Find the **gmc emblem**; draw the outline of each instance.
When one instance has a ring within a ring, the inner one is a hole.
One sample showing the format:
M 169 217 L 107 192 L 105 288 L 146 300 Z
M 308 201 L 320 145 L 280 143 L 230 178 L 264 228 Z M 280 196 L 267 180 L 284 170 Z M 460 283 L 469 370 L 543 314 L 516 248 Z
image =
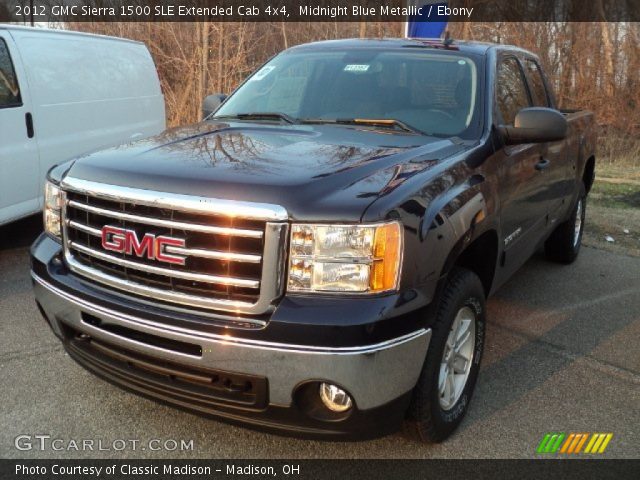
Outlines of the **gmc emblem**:
M 165 246 L 185 247 L 185 240 L 166 236 L 157 236 L 147 232 L 140 241 L 135 231 L 111 226 L 104 226 L 101 231 L 102 247 L 106 250 L 133 255 L 172 264 L 185 265 L 185 257 L 166 253 Z

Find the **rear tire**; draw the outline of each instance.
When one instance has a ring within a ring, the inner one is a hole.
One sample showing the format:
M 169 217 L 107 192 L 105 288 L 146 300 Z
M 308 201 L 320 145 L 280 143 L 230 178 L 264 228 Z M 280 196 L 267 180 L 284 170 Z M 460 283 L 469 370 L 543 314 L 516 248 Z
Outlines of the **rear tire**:
M 485 321 L 485 295 L 481 281 L 472 271 L 455 267 L 450 274 L 440 297 L 432 328 L 432 336 L 424 365 L 419 379 L 413 393 L 413 397 L 408 411 L 406 424 L 409 431 L 423 442 L 431 443 L 443 441 L 452 434 L 461 422 L 468 408 L 478 375 L 484 343 Z
M 584 184 L 581 181 L 579 194 L 569 219 L 557 227 L 545 243 L 545 251 L 547 258 L 553 261 L 566 264 L 573 263 L 579 254 L 585 221 L 586 205 L 586 193 Z

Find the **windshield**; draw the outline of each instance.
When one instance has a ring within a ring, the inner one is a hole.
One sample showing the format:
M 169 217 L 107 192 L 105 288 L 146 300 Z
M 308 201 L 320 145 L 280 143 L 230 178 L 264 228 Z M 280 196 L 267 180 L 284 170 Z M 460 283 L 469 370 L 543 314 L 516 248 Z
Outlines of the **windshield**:
M 377 126 L 401 127 L 432 135 L 468 137 L 477 118 L 477 69 L 473 60 L 456 52 L 428 53 L 424 51 L 387 51 L 359 49 L 347 50 L 292 52 L 277 56 L 250 77 L 223 105 L 216 113 L 215 117 L 265 113 L 282 115 L 287 121 L 328 123 L 370 120 L 395 120 L 399 123 L 371 122 Z

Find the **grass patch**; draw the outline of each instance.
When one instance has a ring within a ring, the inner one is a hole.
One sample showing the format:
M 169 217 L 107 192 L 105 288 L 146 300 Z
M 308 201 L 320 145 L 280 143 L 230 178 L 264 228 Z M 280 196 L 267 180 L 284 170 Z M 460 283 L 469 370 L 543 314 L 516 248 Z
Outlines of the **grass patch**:
M 640 166 L 635 167 L 626 165 L 619 163 L 609 163 L 596 161 L 596 178 L 604 180 L 610 180 L 608 179 L 619 181 L 622 183 L 628 182 L 633 183 L 640 180 Z
M 640 182 L 636 182 L 628 176 L 622 176 L 620 171 L 613 169 L 606 169 L 603 176 L 598 166 L 598 175 L 590 193 L 587 205 L 587 215 L 583 240 L 586 245 L 618 253 L 640 257 Z M 634 173 L 633 169 L 626 168 L 622 173 Z M 607 237 L 611 237 L 614 241 L 607 241 Z
M 594 184 L 590 193 L 590 199 L 593 204 L 604 207 L 622 209 L 636 209 L 640 208 L 640 185 L 623 183 L 613 183 L 597 180 Z

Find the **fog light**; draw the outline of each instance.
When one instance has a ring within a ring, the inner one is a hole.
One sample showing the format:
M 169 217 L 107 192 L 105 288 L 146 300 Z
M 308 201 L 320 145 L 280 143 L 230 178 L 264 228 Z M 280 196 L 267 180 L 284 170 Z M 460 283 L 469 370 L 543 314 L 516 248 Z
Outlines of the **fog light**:
M 352 407 L 352 400 L 348 393 L 336 385 L 325 383 L 321 383 L 320 388 L 320 396 L 323 403 L 329 410 L 336 412 L 344 412 L 348 410 Z

